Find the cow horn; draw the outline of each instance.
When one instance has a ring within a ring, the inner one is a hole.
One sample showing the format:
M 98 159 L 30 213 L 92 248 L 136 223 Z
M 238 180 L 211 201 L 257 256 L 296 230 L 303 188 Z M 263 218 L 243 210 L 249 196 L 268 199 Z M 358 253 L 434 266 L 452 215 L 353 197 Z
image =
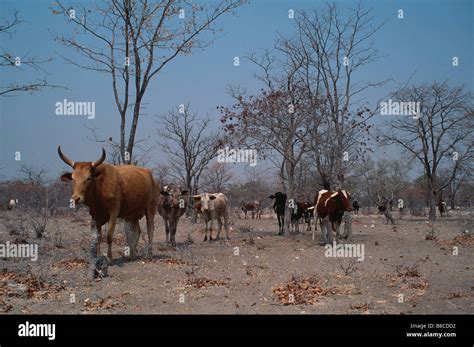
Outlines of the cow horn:
M 92 163 L 92 165 L 93 167 L 97 167 L 103 163 L 106 157 L 106 153 L 104 149 L 102 147 L 102 153 L 100 158 Z
M 62 147 L 58 146 L 58 153 L 60 157 L 65 163 L 71 167 L 73 167 L 75 163 L 67 157 L 62 153 L 61 148 Z

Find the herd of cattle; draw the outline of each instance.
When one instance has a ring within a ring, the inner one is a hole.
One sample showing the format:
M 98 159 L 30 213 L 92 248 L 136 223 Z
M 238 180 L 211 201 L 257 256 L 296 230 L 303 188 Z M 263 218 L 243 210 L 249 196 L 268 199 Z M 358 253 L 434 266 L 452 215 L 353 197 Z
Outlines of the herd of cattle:
M 211 241 L 214 221 L 218 224 L 216 239 L 219 239 L 223 227 L 229 239 L 229 203 L 224 193 L 204 193 L 190 197 L 188 192 L 173 184 L 162 186 L 153 178 L 151 170 L 131 165 L 112 165 L 104 163 L 106 154 L 103 148 L 101 158 L 92 162 L 75 162 L 68 158 L 58 146 L 59 157 L 74 170 L 61 175 L 61 181 L 73 181 L 72 203 L 86 205 L 92 218 L 91 227 L 96 229 L 96 235 L 93 239 L 92 249 L 96 256 L 100 253 L 100 243 L 102 236 L 102 227 L 107 223 L 108 227 L 107 234 L 107 258 L 112 259 L 112 239 L 117 219 L 121 218 L 131 225 L 132 232 L 129 236 L 130 256 L 134 257 L 140 233 L 139 219 L 146 217 L 148 237 L 147 249 L 150 254 L 153 241 L 155 212 L 158 211 L 164 220 L 167 243 L 176 246 L 175 237 L 179 220 L 186 212 L 192 200 L 196 219 L 199 213 L 206 224 L 204 241 Z M 278 192 L 268 198 L 274 199 L 273 208 L 277 216 L 279 227 L 279 234 L 283 234 L 285 209 L 290 208 L 291 228 L 298 232 L 298 223 L 303 217 L 307 225 L 307 230 L 311 230 L 311 220 L 316 209 L 316 215 L 320 223 L 325 243 L 333 243 L 333 230 L 340 237 L 339 230 L 344 212 L 352 211 L 353 207 L 350 202 L 350 194 L 344 190 L 333 192 L 322 189 L 312 202 L 287 201 L 286 193 Z M 258 200 L 241 205 L 245 216 L 250 211 L 253 217 L 261 218 L 262 205 Z
M 148 235 L 147 251 L 151 255 L 154 230 L 154 219 L 156 211 L 162 216 L 165 225 L 166 243 L 176 246 L 176 233 L 179 220 L 186 212 L 191 202 L 195 218 L 200 214 L 205 224 L 205 234 L 204 241 L 211 241 L 214 221 L 218 224 L 216 239 L 219 239 L 223 227 L 229 239 L 229 201 L 223 193 L 205 193 L 189 196 L 188 190 L 183 190 L 177 185 L 171 184 L 162 187 L 153 177 L 151 170 L 133 165 L 113 165 L 104 163 L 106 156 L 104 149 L 98 160 L 91 162 L 75 162 L 64 155 L 59 145 L 58 150 L 59 157 L 74 170 L 61 175 L 61 180 L 66 182 L 71 181 L 73 186 L 71 203 L 86 205 L 92 218 L 90 227 L 96 230 L 92 240 L 92 254 L 97 257 L 100 253 L 100 243 L 102 236 L 102 228 L 107 222 L 107 257 L 112 260 L 112 241 L 117 219 L 124 219 L 131 227 L 132 232 L 127 235 L 130 251 L 130 257 L 134 258 L 140 233 L 139 220 L 145 215 Z M 344 189 L 336 191 L 320 190 L 312 201 L 296 201 L 279 191 L 268 197 L 274 201 L 272 207 L 277 216 L 279 235 L 283 234 L 285 223 L 285 212 L 289 211 L 290 231 L 298 232 L 299 224 L 302 219 L 307 226 L 306 231 L 311 230 L 311 221 L 314 221 L 313 237 L 314 241 L 317 221 L 319 221 L 324 244 L 333 244 L 333 231 L 337 238 L 351 238 L 349 234 L 341 235 L 340 230 L 343 216 L 352 215 L 346 212 L 358 213 L 360 206 L 356 200 L 351 203 L 351 195 Z M 262 217 L 262 205 L 260 201 L 245 202 L 240 206 L 246 219 L 249 211 L 254 219 Z M 12 199 L 9 204 L 9 209 L 13 209 L 19 201 Z M 386 205 L 378 208 L 381 212 L 390 211 Z M 393 219 L 389 213 L 386 221 Z

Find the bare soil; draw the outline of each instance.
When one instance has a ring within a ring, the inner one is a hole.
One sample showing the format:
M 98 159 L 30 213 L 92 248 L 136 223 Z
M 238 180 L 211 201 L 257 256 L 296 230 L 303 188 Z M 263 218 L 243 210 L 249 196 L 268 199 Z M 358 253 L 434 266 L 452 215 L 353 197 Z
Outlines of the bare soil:
M 318 243 L 321 235 L 318 227 L 316 243 L 311 241 L 311 231 L 289 236 L 277 236 L 277 220 L 267 213 L 262 220 L 240 219 L 234 214 L 231 225 L 231 239 L 203 243 L 203 223 L 192 224 L 191 219 L 181 218 L 178 228 L 176 249 L 166 246 L 164 227 L 161 217 L 157 215 L 153 258 L 149 259 L 141 256 L 130 262 L 124 258 L 125 237 L 122 224 L 118 225 L 114 237 L 113 251 L 114 259 L 108 270 L 108 276 L 98 281 L 87 281 L 87 251 L 90 234 L 89 219 L 86 211 L 79 211 L 72 215 L 50 218 L 43 239 L 37 239 L 28 227 L 18 230 L 15 225 L 24 215 L 22 211 L 0 211 L 0 243 L 25 242 L 39 244 L 39 260 L 8 258 L 0 259 L 0 313 L 115 314 L 129 313 L 192 314 L 396 314 L 449 314 L 474 313 L 474 257 L 473 214 L 466 211 L 457 212 L 433 224 L 434 237 L 427 237 L 433 227 L 422 217 L 397 216 L 395 227 L 386 223 L 382 215 L 355 215 L 353 221 L 353 243 L 365 245 L 364 261 L 357 261 L 353 258 L 331 258 L 325 256 L 325 247 Z M 142 232 L 138 248 L 141 253 L 145 250 L 145 222 L 141 220 Z M 100 250 L 106 251 L 105 241 Z M 300 224 L 300 231 L 307 229 Z

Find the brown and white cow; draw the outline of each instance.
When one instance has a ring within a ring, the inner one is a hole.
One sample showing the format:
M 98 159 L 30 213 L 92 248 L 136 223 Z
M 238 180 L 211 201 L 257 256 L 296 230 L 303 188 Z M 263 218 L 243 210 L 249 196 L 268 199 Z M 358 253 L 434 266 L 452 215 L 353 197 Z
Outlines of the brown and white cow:
M 163 187 L 160 193 L 160 197 L 158 205 L 158 212 L 162 217 L 164 221 L 166 234 L 166 242 L 172 246 L 176 246 L 175 236 L 177 227 L 180 217 L 184 215 L 188 206 L 188 190 L 181 190 L 180 186 L 172 184 Z
M 229 239 L 228 218 L 229 220 L 228 205 L 228 201 L 226 197 L 223 193 L 203 193 L 201 194 L 193 196 L 194 201 L 201 204 L 201 209 L 202 213 L 205 223 L 206 234 L 204 240 L 204 242 L 208 240 L 210 243 L 212 239 L 212 232 L 213 224 L 214 220 L 217 220 L 218 226 L 218 231 L 216 239 L 217 241 L 220 237 L 223 224 L 226 232 L 226 238 Z M 208 236 L 208 231 L 209 233 L 209 239 Z M 224 221 L 223 223 L 222 218 Z
M 257 219 L 261 219 L 261 214 L 262 214 L 260 201 L 254 200 L 256 201 L 245 202 L 242 204 L 241 209 L 244 213 L 245 219 L 247 219 L 247 213 L 251 211 L 252 219 L 255 219 L 256 215 Z
M 127 236 L 130 248 L 130 258 L 134 257 L 140 233 L 139 219 L 146 215 L 148 238 L 148 253 L 152 253 L 152 247 L 154 228 L 154 217 L 157 208 L 159 185 L 154 179 L 150 170 L 145 168 L 129 165 L 112 165 L 104 163 L 106 156 L 104 149 L 100 158 L 93 162 L 75 162 L 71 160 L 62 153 L 60 146 L 58 146 L 58 153 L 61 159 L 68 165 L 73 168 L 73 172 L 65 173 L 61 176 L 61 181 L 73 181 L 72 201 L 76 204 L 84 204 L 89 207 L 89 212 L 92 218 L 91 227 L 95 226 L 96 234 L 92 239 L 91 249 L 92 257 L 97 257 L 100 253 L 101 230 L 103 225 L 108 223 L 107 240 L 108 248 L 107 257 L 112 261 L 112 239 L 118 217 L 131 224 L 132 233 Z
M 322 232 L 323 242 L 325 244 L 333 244 L 333 231 L 337 232 L 335 237 L 340 238 L 340 228 L 343 216 L 346 211 L 349 212 L 353 210 L 350 200 L 350 194 L 344 190 L 339 190 L 335 192 L 321 189 L 315 197 L 315 204 L 316 214 L 320 222 Z M 313 241 L 315 238 L 315 233 L 313 230 Z M 345 237 L 351 237 L 348 233 Z

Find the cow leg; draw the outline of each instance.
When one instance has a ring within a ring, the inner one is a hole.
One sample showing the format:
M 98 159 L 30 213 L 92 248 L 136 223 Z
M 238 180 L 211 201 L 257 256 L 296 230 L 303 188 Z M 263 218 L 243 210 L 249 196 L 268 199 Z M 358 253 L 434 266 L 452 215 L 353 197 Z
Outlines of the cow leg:
M 326 220 L 324 219 L 320 219 L 320 225 L 322 236 L 322 238 L 323 244 L 327 244 L 327 235 L 326 224 Z
M 278 235 L 283 235 L 284 223 L 284 216 L 280 215 L 276 216 L 278 217 L 279 229 Z
M 204 219 L 205 227 L 205 236 L 203 242 L 206 242 L 208 238 L 208 219 L 207 221 L 205 217 Z
M 90 253 L 89 276 L 90 279 L 93 280 L 95 279 L 95 267 L 98 255 L 100 254 L 100 248 L 101 230 L 101 226 L 100 226 L 93 220 L 91 220 L 91 229 L 92 235 L 91 234 Z
M 148 236 L 147 255 L 152 258 L 153 252 L 153 248 L 152 250 L 153 245 L 154 229 L 155 229 L 154 224 L 154 211 L 153 211 L 149 209 L 146 215 L 147 229 Z
M 218 230 L 216 238 L 216 240 L 219 240 L 220 239 L 220 235 L 222 228 L 223 223 L 222 222 L 222 217 L 218 217 L 216 218 L 218 225 Z
M 140 228 L 139 221 L 137 220 L 131 222 L 132 226 L 132 242 L 130 246 L 130 259 L 134 259 L 136 255 L 137 246 L 140 234 L 141 234 L 141 230 Z
M 336 239 L 338 242 L 341 238 L 342 240 L 342 237 L 340 231 L 341 224 L 340 224 L 337 222 L 335 223 L 336 227 L 335 225 L 336 233 Z
M 178 221 L 174 219 L 173 219 L 170 224 L 170 242 L 172 247 L 176 247 L 175 234 L 176 236 L 177 225 Z
M 332 228 L 330 224 L 328 216 L 322 220 L 321 226 L 323 238 L 323 243 L 326 244 L 332 244 L 333 242 L 333 233 Z
M 165 226 L 166 240 L 166 244 L 169 244 L 170 240 L 170 236 L 169 238 L 170 232 L 170 223 L 169 219 L 164 219 Z
M 209 237 L 208 242 L 210 243 L 212 240 L 212 232 L 213 228 L 214 218 L 212 218 L 210 219 L 209 228 Z
M 92 248 L 94 253 L 93 255 L 94 257 L 100 255 L 100 246 L 102 239 L 102 227 L 97 224 L 95 220 L 92 219 L 90 224 L 91 228 L 91 233 L 96 237 L 92 237 L 95 243 L 94 245 L 91 245 L 91 250 Z
M 117 215 L 111 215 L 109 220 L 108 223 L 107 241 L 108 247 L 107 257 L 109 258 L 109 261 L 112 261 L 112 244 L 113 234 L 114 232 L 117 219 Z
M 228 218 L 229 217 L 227 213 L 224 216 L 224 226 L 226 233 L 226 239 L 228 240 L 230 239 L 229 235 Z

